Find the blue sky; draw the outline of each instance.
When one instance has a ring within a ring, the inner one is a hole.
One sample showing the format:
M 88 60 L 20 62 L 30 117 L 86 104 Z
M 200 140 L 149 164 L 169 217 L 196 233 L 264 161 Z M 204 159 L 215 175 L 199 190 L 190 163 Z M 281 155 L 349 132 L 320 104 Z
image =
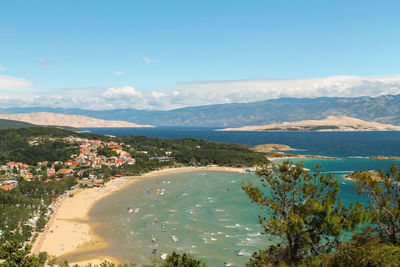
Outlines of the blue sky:
M 121 90 L 135 98 L 121 106 L 141 108 L 170 108 L 184 106 L 182 98 L 180 104 L 174 104 L 172 98 L 169 105 L 148 104 L 155 100 L 148 98 L 165 94 L 171 97 L 178 92 L 182 95 L 193 86 L 209 95 L 207 84 L 217 82 L 222 86 L 211 90 L 223 90 L 224 82 L 239 81 L 254 81 L 266 79 L 295 79 L 350 75 L 357 76 L 391 76 L 399 74 L 400 50 L 400 26 L 400 1 L 330 1 L 326 0 L 310 1 L 306 0 L 260 1 L 215 1 L 154 1 L 35 1 L 1 0 L 0 5 L 0 94 L 0 104 L 11 105 L 10 95 L 33 94 L 39 97 L 45 94 L 62 94 L 66 91 L 92 90 L 87 96 L 102 93 L 109 88 Z M 222 96 L 216 96 L 216 103 L 238 101 L 225 89 Z M 252 82 L 246 85 L 241 84 L 243 90 L 251 90 Z M 200 100 L 197 104 L 210 104 L 214 101 Z M 21 100 L 22 105 L 39 105 L 40 103 L 26 103 Z M 139 98 L 137 94 L 148 95 L 146 99 Z M 60 105 L 44 101 L 43 105 Z M 264 95 L 259 100 L 274 96 Z M 77 99 L 75 106 L 80 106 Z

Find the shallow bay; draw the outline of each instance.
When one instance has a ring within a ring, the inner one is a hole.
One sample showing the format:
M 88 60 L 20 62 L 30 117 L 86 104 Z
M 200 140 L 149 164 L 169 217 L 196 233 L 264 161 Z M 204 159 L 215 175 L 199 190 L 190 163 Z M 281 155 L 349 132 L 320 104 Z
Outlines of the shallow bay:
M 169 253 L 175 250 L 179 252 L 186 252 L 203 259 L 212 266 L 222 265 L 225 260 L 229 260 L 239 266 L 243 266 L 253 252 L 277 241 L 263 234 L 263 230 L 257 221 L 257 214 L 261 213 L 257 205 L 252 204 L 246 194 L 241 190 L 241 183 L 256 179 L 256 175 L 219 172 L 192 172 L 180 174 L 168 175 L 137 182 L 113 195 L 100 200 L 90 212 L 91 221 L 101 223 L 95 231 L 111 244 L 109 248 L 95 253 L 114 256 L 125 262 L 132 261 L 138 264 L 150 263 L 153 256 L 159 259 L 160 253 Z M 239 257 L 233 252 L 238 248 L 246 255 Z M 172 240 L 171 235 L 178 237 L 178 243 Z M 158 250 L 152 255 L 153 249 Z M 157 188 L 160 192 L 156 196 Z M 139 209 L 136 214 L 135 209 Z M 133 212 L 129 213 L 130 208 Z

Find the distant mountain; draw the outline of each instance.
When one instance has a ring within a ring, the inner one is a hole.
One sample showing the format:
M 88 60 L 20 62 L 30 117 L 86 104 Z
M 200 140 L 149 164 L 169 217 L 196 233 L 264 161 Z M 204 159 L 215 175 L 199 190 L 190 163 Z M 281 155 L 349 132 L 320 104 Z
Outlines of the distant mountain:
M 48 108 L 16 108 L 0 109 L 0 112 L 13 113 L 21 113 L 42 111 L 66 114 L 83 115 L 108 120 L 121 120 L 133 122 L 141 124 L 149 124 L 159 126 L 203 126 L 226 127 L 237 127 L 249 125 L 262 125 L 276 123 L 305 120 L 318 120 L 323 119 L 329 116 L 346 116 L 374 122 L 386 123 L 396 125 L 400 125 L 400 95 L 387 95 L 377 97 L 337 98 L 284 98 L 255 102 L 212 105 L 182 108 L 166 111 L 151 111 L 131 109 L 100 110 L 66 109 L 58 108 L 54 109 Z
M 19 113 L 15 114 L 5 113 L 0 114 L 0 118 L 3 119 L 13 120 L 31 123 L 36 125 L 47 126 L 65 126 L 81 128 L 102 127 L 154 127 L 149 125 L 140 125 L 135 123 L 123 121 L 119 120 L 120 121 L 105 120 L 93 118 L 87 116 L 77 115 L 69 115 L 53 113 L 45 112 L 36 112 L 34 113 Z
M 20 128 L 31 127 L 36 125 L 34 125 L 29 123 L 17 121 L 12 120 L 0 119 L 0 129 Z
M 275 124 L 255 126 L 247 126 L 235 128 L 230 128 L 220 129 L 216 131 L 400 131 L 400 126 L 396 126 L 389 124 L 385 124 L 374 122 L 370 122 L 354 118 L 343 116 L 330 116 L 325 119 L 321 120 L 306 120 L 294 122 L 287 122 Z

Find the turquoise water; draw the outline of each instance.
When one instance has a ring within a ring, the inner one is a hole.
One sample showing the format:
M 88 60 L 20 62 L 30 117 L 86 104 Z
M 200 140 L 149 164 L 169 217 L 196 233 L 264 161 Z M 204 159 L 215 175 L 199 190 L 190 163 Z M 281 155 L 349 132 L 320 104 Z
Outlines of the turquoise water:
M 95 253 L 115 256 L 125 262 L 135 262 L 140 265 L 146 263 L 151 263 L 153 258 L 159 259 L 161 253 L 170 253 L 174 250 L 182 253 L 186 252 L 203 259 L 211 266 L 223 266 L 223 262 L 229 260 L 237 266 L 243 266 L 253 252 L 278 242 L 277 238 L 266 235 L 257 220 L 257 215 L 269 216 L 267 212 L 251 202 L 241 188 L 242 182 L 255 181 L 259 179 L 253 174 L 245 174 L 218 172 L 191 172 L 163 176 L 137 182 L 117 193 L 105 198 L 96 204 L 90 213 L 91 221 L 102 223 L 95 230 L 111 244 L 111 248 Z M 344 175 L 349 171 L 371 166 L 385 168 L 396 161 L 373 160 L 362 158 L 346 158 L 339 160 L 325 160 L 307 159 L 303 161 L 305 167 L 313 169 L 317 163 L 323 166 L 322 173 L 332 172 L 340 182 L 341 189 L 340 196 L 345 204 L 356 201 L 367 201 L 364 197 L 358 195 L 353 188 L 353 182 L 344 179 Z M 244 252 L 244 256 L 238 256 L 233 252 L 238 249 Z M 129 213 L 129 209 L 139 208 L 139 213 Z M 172 235 L 178 237 L 178 242 L 173 242 Z M 157 188 L 160 193 L 156 196 Z M 156 242 L 151 241 L 154 237 Z
M 164 176 L 135 183 L 121 191 L 102 200 L 94 207 L 90 214 L 93 222 L 102 222 L 96 231 L 113 245 L 109 249 L 96 253 L 112 255 L 126 262 L 132 261 L 138 264 L 149 263 L 154 256 L 159 259 L 160 253 L 170 253 L 174 250 L 181 252 L 186 252 L 203 259 L 211 266 L 223 266 L 224 261 L 229 260 L 237 266 L 243 266 L 253 252 L 278 241 L 264 234 L 257 220 L 257 215 L 262 213 L 256 204 L 251 204 L 249 199 L 241 188 L 241 183 L 257 178 L 252 174 L 245 174 L 218 172 L 193 172 Z M 129 213 L 128 208 L 140 208 L 138 213 Z M 239 248 L 245 256 L 238 256 L 233 252 Z M 155 195 L 156 189 L 165 190 L 163 195 Z M 178 237 L 178 242 L 173 242 L 171 235 Z M 157 242 L 151 242 L 154 236 Z M 157 249 L 156 253 L 152 254 L 153 249 Z

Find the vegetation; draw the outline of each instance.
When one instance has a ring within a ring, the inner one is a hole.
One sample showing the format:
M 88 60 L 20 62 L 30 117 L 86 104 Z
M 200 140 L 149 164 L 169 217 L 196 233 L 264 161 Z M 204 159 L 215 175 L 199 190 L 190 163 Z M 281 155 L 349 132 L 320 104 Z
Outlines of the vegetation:
M 60 129 L 39 127 L 31 127 L 31 128 L 0 130 L 0 163 L 4 164 L 11 161 L 20 162 L 32 165 L 39 161 L 64 161 L 69 159 L 72 153 L 78 153 L 78 148 L 62 141 L 51 141 L 47 138 L 62 137 L 68 136 L 71 132 Z M 31 145 L 27 142 L 36 137 L 39 138 L 37 145 Z
M 206 265 L 204 262 L 189 255 L 185 253 L 182 255 L 178 254 L 174 251 L 172 254 L 168 256 L 165 262 L 161 263 L 160 267 L 205 267 Z
M 53 198 L 61 194 L 70 187 L 74 185 L 74 180 L 70 177 L 69 179 L 58 181 L 53 181 L 46 183 L 39 181 L 21 181 L 16 188 L 9 191 L 0 190 L 0 219 L 0 230 L 2 230 L 2 234 L 0 237 L 0 244 L 13 240 L 17 242 L 22 243 L 30 238 L 32 230 L 35 230 L 28 224 L 28 220 L 35 216 L 35 215 L 40 217 L 36 226 L 38 230 L 43 229 L 46 221 L 44 214 L 47 212 L 47 206 L 51 203 Z
M 45 263 L 42 256 L 38 257 L 29 254 L 31 248 L 28 246 L 23 247 L 23 245 L 19 243 L 14 241 L 9 242 L 5 243 L 0 247 L 0 258 L 6 261 L 0 265 L 6 267 L 41 267 Z
M 24 247 L 13 240 L 0 246 L 0 259 L 5 261 L 2 263 L 0 262 L 0 266 L 5 267 L 42 267 L 45 263 L 49 266 L 56 266 L 56 258 L 47 254 L 46 252 L 41 252 L 38 256 L 30 255 L 30 247 L 28 246 Z M 175 252 L 168 256 L 166 260 L 149 265 L 144 265 L 144 267 L 206 267 L 206 265 L 203 261 L 185 253 L 181 255 Z M 80 265 L 76 264 L 72 265 L 65 261 L 57 266 L 62 267 L 133 267 L 137 265 L 133 263 L 120 265 L 122 264 L 117 265 L 108 261 L 105 261 L 99 264 L 92 264 Z
M 261 189 L 251 183 L 242 186 L 250 198 L 265 210 L 265 215 L 259 215 L 259 221 L 267 233 L 281 238 L 281 243 L 266 250 L 254 254 L 250 266 L 257 266 L 256 262 L 263 264 L 270 264 L 278 265 L 282 263 L 289 264 L 298 264 L 309 258 L 329 253 L 339 242 L 344 231 L 353 231 L 357 225 L 363 221 L 363 214 L 359 203 L 348 207 L 343 206 L 337 195 L 339 191 L 338 183 L 331 174 L 327 175 L 320 174 L 318 165 L 316 173 L 311 174 L 303 169 L 302 163 L 293 166 L 290 162 L 287 161 L 271 170 L 266 168 L 257 174 L 260 175 Z M 262 188 L 269 188 L 270 194 L 265 193 Z
M 176 163 L 187 165 L 207 165 L 214 164 L 224 166 L 251 166 L 253 165 L 267 162 L 263 154 L 255 153 L 249 149 L 249 147 L 244 145 L 228 143 L 219 143 L 193 138 L 186 138 L 169 140 L 160 138 L 151 138 L 140 136 L 130 136 L 128 137 L 121 137 L 119 140 L 124 143 L 133 147 L 138 151 L 147 151 L 149 156 L 165 156 L 165 152 L 171 152 L 171 155 Z M 141 157 L 140 153 L 136 153 L 134 157 Z
M 24 128 L 33 126 L 33 125 L 29 123 L 12 120 L 0 119 L 0 129 L 18 128 Z
M 357 183 L 355 187 L 361 194 L 366 194 L 370 200 L 370 205 L 367 206 L 367 212 L 369 216 L 369 221 L 373 224 L 373 228 L 378 235 L 382 242 L 389 243 L 396 245 L 400 245 L 400 175 L 398 167 L 395 163 L 389 169 L 385 174 L 380 169 L 378 178 L 371 177 L 371 174 L 364 172 L 359 172 L 355 177 Z

